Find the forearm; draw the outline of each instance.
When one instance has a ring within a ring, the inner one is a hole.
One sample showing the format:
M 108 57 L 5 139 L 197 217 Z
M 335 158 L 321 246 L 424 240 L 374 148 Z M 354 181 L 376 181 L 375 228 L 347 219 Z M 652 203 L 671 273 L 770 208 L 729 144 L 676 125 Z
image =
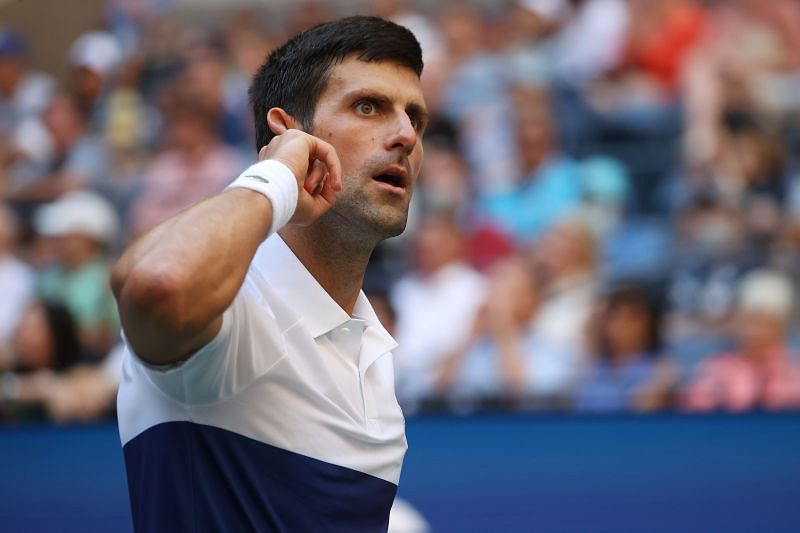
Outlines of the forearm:
M 50 176 L 45 176 L 11 194 L 14 201 L 30 202 L 51 202 L 68 192 L 79 188 L 85 184 L 85 180 L 78 176 L 62 173 Z
M 125 252 L 112 272 L 112 285 L 119 304 L 122 323 L 129 338 L 137 337 L 144 346 L 134 347 L 153 354 L 161 350 L 156 345 L 147 346 L 150 339 L 159 339 L 166 334 L 180 345 L 174 347 L 179 351 L 189 351 L 197 344 L 208 340 L 208 336 L 217 332 L 207 330 L 232 302 L 240 287 L 256 250 L 267 234 L 272 222 L 272 208 L 269 200 L 260 193 L 244 189 L 232 189 L 210 198 L 184 211 L 145 234 Z
M 268 234 L 288 223 L 307 224 L 313 222 L 333 204 L 336 192 L 341 190 L 341 166 L 334 149 L 327 143 L 298 130 L 287 130 L 277 124 L 270 124 L 274 131 L 281 131 L 259 154 L 259 162 L 246 169 L 227 190 L 186 210 L 144 235 L 123 255 L 112 273 L 112 288 L 119 304 L 121 322 L 129 343 L 140 357 L 151 363 L 168 364 L 183 360 L 212 339 L 220 330 L 223 312 L 230 306 L 239 290 L 258 247 Z M 309 161 L 323 162 L 309 171 Z

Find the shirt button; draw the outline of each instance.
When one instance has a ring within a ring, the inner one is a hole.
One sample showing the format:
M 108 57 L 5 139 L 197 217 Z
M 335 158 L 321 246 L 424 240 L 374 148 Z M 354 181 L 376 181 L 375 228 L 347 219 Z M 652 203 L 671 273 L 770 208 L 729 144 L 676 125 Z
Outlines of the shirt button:
M 346 335 L 350 333 L 350 329 L 348 327 L 344 327 L 340 329 L 340 333 L 343 335 Z

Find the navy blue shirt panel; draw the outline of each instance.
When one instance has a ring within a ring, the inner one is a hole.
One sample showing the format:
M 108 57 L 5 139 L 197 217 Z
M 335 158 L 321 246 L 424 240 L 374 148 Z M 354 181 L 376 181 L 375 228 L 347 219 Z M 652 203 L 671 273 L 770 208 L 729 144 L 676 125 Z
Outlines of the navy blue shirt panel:
M 136 532 L 211 532 L 222 531 L 367 533 L 387 531 L 389 512 L 398 488 L 394 484 L 371 475 L 288 451 L 220 428 L 188 422 L 168 422 L 151 427 L 125 445 L 124 450 L 134 525 Z

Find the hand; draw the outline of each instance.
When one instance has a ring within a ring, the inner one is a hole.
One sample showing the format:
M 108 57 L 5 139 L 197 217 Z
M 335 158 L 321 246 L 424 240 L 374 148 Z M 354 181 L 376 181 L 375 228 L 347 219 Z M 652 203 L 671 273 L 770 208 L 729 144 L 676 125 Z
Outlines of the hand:
M 515 295 L 502 293 L 498 294 L 492 294 L 488 299 L 485 306 L 485 315 L 487 332 L 497 341 L 515 336 L 519 329 L 519 325 L 516 319 L 515 304 L 514 299 Z
M 297 206 L 290 223 L 308 225 L 315 221 L 335 203 L 336 195 L 342 188 L 340 161 L 334 148 L 328 143 L 316 137 L 296 129 L 274 128 L 280 132 L 259 153 L 259 160 L 272 159 L 282 162 L 291 170 L 297 179 L 299 192 Z

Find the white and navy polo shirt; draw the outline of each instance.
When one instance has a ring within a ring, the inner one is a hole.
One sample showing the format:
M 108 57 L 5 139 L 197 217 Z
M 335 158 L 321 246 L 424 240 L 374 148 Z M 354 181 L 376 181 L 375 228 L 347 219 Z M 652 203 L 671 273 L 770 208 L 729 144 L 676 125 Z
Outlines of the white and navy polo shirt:
M 221 331 L 213 340 L 183 364 L 166 370 L 151 368 L 126 348 L 118 401 L 118 418 L 127 471 L 134 524 L 137 531 L 227 531 L 348 532 L 385 531 L 406 448 L 403 416 L 395 398 L 392 353 L 397 344 L 379 322 L 364 294 L 360 294 L 352 317 L 331 299 L 277 234 L 261 244 L 242 287 L 230 308 L 225 311 Z

